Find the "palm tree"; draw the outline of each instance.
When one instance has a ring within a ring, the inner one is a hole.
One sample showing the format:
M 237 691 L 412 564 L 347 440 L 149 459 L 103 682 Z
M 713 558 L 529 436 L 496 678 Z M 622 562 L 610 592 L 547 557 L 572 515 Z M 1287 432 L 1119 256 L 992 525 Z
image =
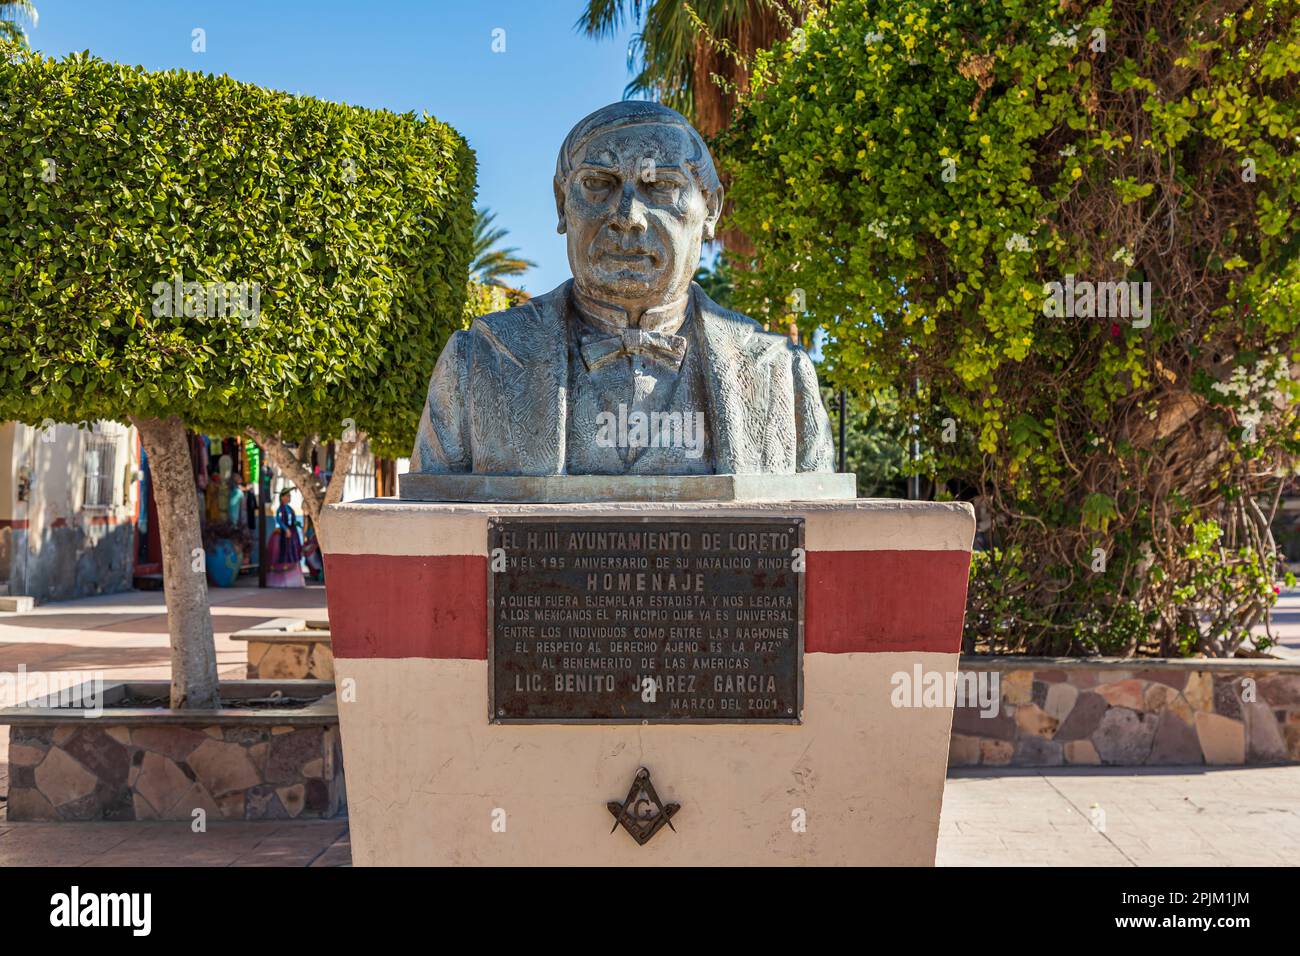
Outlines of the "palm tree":
M 616 35 L 628 18 L 641 27 L 628 49 L 629 68 L 639 70 L 625 89 L 625 97 L 645 96 L 682 112 L 707 139 L 715 136 L 730 124 L 738 94 L 748 91 L 750 64 L 754 53 L 789 37 L 806 18 L 807 9 L 814 0 L 590 0 L 576 27 L 595 39 Z M 724 225 L 718 234 L 723 246 L 741 259 L 753 254 L 753 245 L 744 234 Z M 724 207 L 723 222 L 728 221 L 729 204 Z M 727 172 L 720 171 L 726 185 Z
M 728 126 L 738 92 L 747 90 L 751 55 L 787 37 L 804 18 L 805 0 L 588 0 L 587 7 L 575 26 L 593 38 L 613 37 L 629 17 L 641 28 L 629 47 L 629 69 L 639 69 L 625 91 L 625 96 L 644 96 L 657 100 L 686 115 L 707 138 Z
M 29 20 L 32 28 L 37 27 L 38 15 L 32 0 L 4 0 L 0 5 L 0 41 L 12 41 L 24 47 L 28 46 L 26 33 L 19 22 L 23 18 Z
M 475 211 L 472 258 L 470 269 L 471 275 L 480 282 L 489 285 L 504 286 L 501 278 L 520 275 L 537 264 L 532 261 L 519 257 L 515 247 L 495 248 L 509 233 L 505 228 L 492 228 L 496 214 L 485 208 L 480 208 Z

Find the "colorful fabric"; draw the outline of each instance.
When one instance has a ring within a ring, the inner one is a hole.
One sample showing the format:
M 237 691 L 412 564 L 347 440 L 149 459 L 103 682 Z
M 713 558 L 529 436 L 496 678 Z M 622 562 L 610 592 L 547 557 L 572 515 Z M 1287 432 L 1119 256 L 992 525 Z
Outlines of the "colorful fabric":
M 268 543 L 269 570 L 267 580 L 268 587 L 285 588 L 305 587 L 305 583 L 301 569 L 302 545 L 295 511 L 287 504 L 283 504 L 277 510 L 275 518 L 276 524 Z
M 290 505 L 286 503 L 280 505 L 276 512 L 276 526 L 272 539 L 273 548 L 271 566 L 272 570 L 286 570 L 290 568 L 297 568 L 302 556 L 302 541 L 296 514 Z

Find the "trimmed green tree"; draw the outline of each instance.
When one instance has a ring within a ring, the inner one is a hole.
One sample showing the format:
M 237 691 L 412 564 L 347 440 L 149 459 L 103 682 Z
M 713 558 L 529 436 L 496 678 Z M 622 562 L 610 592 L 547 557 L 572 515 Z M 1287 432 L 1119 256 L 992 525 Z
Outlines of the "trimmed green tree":
M 381 447 L 410 447 L 428 375 L 441 344 L 461 320 L 473 223 L 474 159 L 456 131 L 426 116 L 367 110 L 266 90 L 230 79 L 181 71 L 153 73 L 77 54 L 61 61 L 17 53 L 0 62 L 0 418 L 38 420 L 129 419 L 138 427 L 149 458 L 157 497 L 172 651 L 172 706 L 207 707 L 217 702 L 215 657 L 186 427 L 234 435 L 246 427 L 283 434 L 337 436 L 349 425 L 369 433 Z
M 1231 654 L 1271 607 L 1276 566 L 1266 513 L 1297 446 L 1293 373 L 1300 322 L 1300 93 L 1300 41 L 1294 0 L 1251 0 L 1205 5 L 1182 0 L 1061 5 L 1055 1 L 839 0 L 805 24 L 801 35 L 759 56 L 743 114 L 722 146 L 740 227 L 758 246 L 750 269 L 736 272 L 738 304 L 756 311 L 798 300 L 805 325 L 826 327 L 829 383 L 891 389 L 902 414 L 919 422 L 926 473 L 989 496 L 994 549 L 977 556 L 968 624 L 969 646 L 1048 653 Z
M 394 433 L 372 437 L 357 427 L 356 421 L 369 421 L 371 417 L 358 408 L 356 394 L 336 397 L 336 419 L 340 428 L 334 450 L 333 470 L 328 482 L 323 482 L 311 469 L 312 453 L 333 437 L 313 434 L 292 443 L 281 434 L 250 427 L 244 431 L 267 452 L 269 458 L 300 491 L 305 512 L 315 523 L 325 506 L 342 500 L 345 481 L 353 457 L 362 443 L 369 441 L 374 453 L 387 457 L 401 457 L 408 455 L 413 444 L 414 428 L 422 409 L 413 402 L 411 416 L 402 422 L 403 427 Z M 515 303 L 504 286 L 469 280 L 460 327 L 465 329 L 478 316 L 510 308 Z M 453 326 L 439 327 L 437 331 L 440 350 Z M 412 381 L 413 392 L 423 396 L 422 387 Z

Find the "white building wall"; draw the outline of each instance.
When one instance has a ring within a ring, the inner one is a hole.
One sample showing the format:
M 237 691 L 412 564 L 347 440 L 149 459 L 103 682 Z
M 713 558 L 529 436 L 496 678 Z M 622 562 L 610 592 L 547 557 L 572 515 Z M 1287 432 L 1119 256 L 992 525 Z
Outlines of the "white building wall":
M 51 421 L 35 426 L 12 422 L 0 424 L 0 584 L 8 583 L 11 594 L 27 594 L 44 602 L 123 590 L 131 587 L 134 558 L 134 522 L 139 464 L 135 428 L 113 421 L 98 421 L 86 427 Z M 98 457 L 104 476 L 104 499 L 101 505 L 87 504 L 87 467 L 94 459 L 86 454 L 92 445 L 101 448 Z

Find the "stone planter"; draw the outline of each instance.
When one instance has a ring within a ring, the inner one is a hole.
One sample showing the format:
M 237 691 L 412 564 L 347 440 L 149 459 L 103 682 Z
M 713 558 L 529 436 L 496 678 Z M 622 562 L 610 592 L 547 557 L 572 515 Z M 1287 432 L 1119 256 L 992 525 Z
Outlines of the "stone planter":
M 998 706 L 985 709 L 958 704 L 953 713 L 953 734 L 949 757 L 950 766 L 1059 766 L 1063 765 L 1176 766 L 1300 763 L 1300 661 L 1268 659 L 1096 659 L 963 656 L 959 667 L 964 676 L 982 678 L 989 687 L 996 676 Z
M 240 631 L 231 635 L 232 640 L 247 642 L 247 678 L 255 680 L 296 680 L 301 679 L 334 680 L 334 661 L 328 620 L 273 619 L 256 627 Z
M 166 707 L 120 706 L 123 700 L 166 699 L 170 689 L 167 681 L 130 681 L 102 687 L 103 713 L 94 717 L 75 707 L 22 706 L 0 710 L 0 723 L 10 726 L 8 816 L 9 821 L 192 820 L 194 810 L 203 809 L 209 821 L 333 817 L 346 809 L 337 710 L 332 683 L 324 681 L 234 681 L 221 684 L 221 697 L 229 705 L 219 710 L 172 710 Z M 277 697 L 313 701 L 303 706 L 239 706 L 240 702 Z

